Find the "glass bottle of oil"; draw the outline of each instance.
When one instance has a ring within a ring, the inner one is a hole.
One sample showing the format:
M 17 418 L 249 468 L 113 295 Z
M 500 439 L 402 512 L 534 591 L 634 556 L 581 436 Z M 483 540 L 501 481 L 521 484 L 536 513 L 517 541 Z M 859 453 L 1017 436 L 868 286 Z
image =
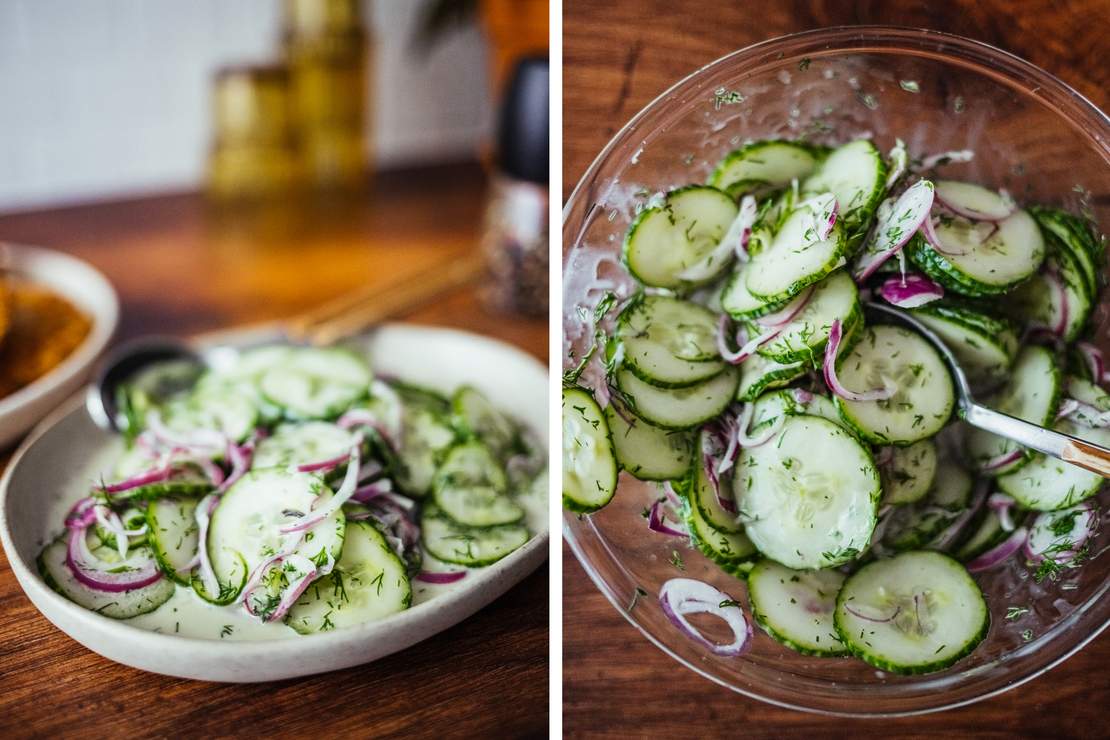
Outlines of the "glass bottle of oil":
M 369 156 L 367 121 L 370 38 L 363 25 L 360 0 L 286 0 L 283 48 L 289 72 L 291 98 L 306 176 L 310 184 L 321 189 L 351 189 L 361 187 L 367 180 Z

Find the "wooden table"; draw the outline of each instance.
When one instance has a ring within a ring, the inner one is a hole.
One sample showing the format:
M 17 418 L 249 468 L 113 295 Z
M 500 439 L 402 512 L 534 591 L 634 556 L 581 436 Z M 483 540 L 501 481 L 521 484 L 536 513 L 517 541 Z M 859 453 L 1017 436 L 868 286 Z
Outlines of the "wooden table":
M 564 0 L 564 200 L 592 160 L 619 127 L 658 94 L 691 71 L 735 49 L 786 33 L 841 24 L 882 23 L 924 27 L 957 33 L 999 46 L 1046 68 L 1106 110 L 1110 83 L 1110 67 L 1105 64 L 1107 18 L 1110 14 L 1108 0 L 1085 2 L 983 0 L 898 2 L 830 0 L 776 0 L 772 2 L 703 2 L 699 0 L 630 0 L 602 3 L 585 0 Z M 1102 713 L 1110 695 L 1110 635 L 1103 635 L 1076 657 L 1022 688 L 971 707 L 924 717 L 873 722 L 830 719 L 773 707 L 725 690 L 681 667 L 642 638 L 602 597 L 564 544 L 564 731 L 569 735 L 705 737 L 829 737 L 881 733 L 884 738 L 942 733 L 957 737 L 975 734 L 984 736 L 1105 737 L 1110 733 Z
M 468 620 L 416 646 L 369 665 L 312 677 L 267 684 L 225 685 L 169 678 L 122 667 L 90 652 L 53 627 L 25 598 L 4 558 L 0 554 L 0 737 L 68 735 L 104 736 L 454 736 L 543 734 L 548 726 L 548 575 L 544 567 Z M 123 304 L 120 339 L 148 333 L 185 334 L 289 316 L 363 284 L 386 284 L 414 270 L 449 259 L 474 247 L 485 183 L 478 166 L 462 166 L 379 177 L 374 195 L 349 204 L 295 217 L 288 208 L 239 223 L 213 219 L 198 195 L 184 195 L 0 217 L 0 239 L 49 246 L 80 256 L 101 269 L 116 286 Z M 466 329 L 510 341 L 546 361 L 547 321 L 511 320 L 485 313 L 471 289 L 463 289 L 413 313 L 407 320 Z

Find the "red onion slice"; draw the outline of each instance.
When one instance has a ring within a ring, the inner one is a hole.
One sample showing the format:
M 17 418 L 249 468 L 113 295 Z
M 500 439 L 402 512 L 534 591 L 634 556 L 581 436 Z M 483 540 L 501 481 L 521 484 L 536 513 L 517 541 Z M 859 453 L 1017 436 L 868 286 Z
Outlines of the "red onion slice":
M 271 622 L 276 622 L 280 621 L 318 575 L 316 568 L 308 560 L 304 559 L 310 566 L 300 578 L 287 586 L 277 607 L 269 616 L 266 621 Z
M 1019 448 L 1009 452 L 1000 454 L 989 459 L 980 466 L 981 472 L 992 472 L 1000 469 L 1020 460 L 1024 454 L 1023 450 Z
M 836 359 L 843 339 L 840 319 L 835 319 L 830 328 L 829 338 L 823 362 L 823 373 L 825 381 L 831 391 L 838 396 L 846 400 L 863 402 L 872 401 L 888 400 L 894 396 L 896 389 L 892 384 L 888 383 L 883 388 L 860 392 L 855 392 L 843 386 L 836 374 Z
M 86 540 L 87 528 L 72 528 L 69 534 L 66 559 L 66 565 L 79 582 L 92 589 L 105 592 L 120 593 L 151 585 L 161 579 L 162 575 L 155 560 L 150 556 L 137 561 L 125 561 L 117 563 L 106 563 L 95 558 L 89 550 Z
M 180 448 L 199 456 L 208 456 L 217 455 L 225 450 L 227 445 L 227 435 L 216 429 L 197 429 L 186 432 L 179 432 L 171 429 L 165 424 L 157 410 L 153 410 L 147 414 L 146 421 L 149 430 L 157 443 L 165 447 Z
M 748 261 L 747 245 L 757 214 L 757 205 L 753 196 L 745 196 L 741 201 L 737 214 L 716 246 L 699 260 L 677 274 L 678 278 L 685 281 L 698 282 L 710 279 L 720 271 L 723 264 L 734 254 L 742 261 Z
M 681 507 L 681 500 L 674 490 L 672 482 L 668 480 L 663 483 L 662 488 L 668 500 L 673 507 Z
M 349 430 L 364 426 L 374 429 L 391 448 L 396 449 L 396 439 L 387 425 L 368 409 L 353 409 L 344 413 L 336 422 L 337 426 Z
M 904 191 L 880 220 L 858 263 L 854 274 L 858 283 L 867 279 L 888 259 L 904 246 L 928 219 L 933 202 L 934 187 L 932 182 L 923 179 L 918 181 Z
M 139 473 L 122 481 L 113 484 L 101 486 L 97 489 L 107 494 L 120 493 L 144 486 L 165 481 L 171 477 L 174 471 L 171 465 L 156 468 Z
M 248 472 L 252 463 L 254 451 L 254 439 L 241 446 L 229 441 L 228 450 L 228 457 L 231 463 L 231 471 L 221 484 L 216 488 L 216 493 L 221 494 L 225 492 Z
M 359 445 L 355 444 L 351 448 L 348 455 L 347 471 L 340 487 L 323 507 L 314 511 L 309 515 L 292 524 L 281 527 L 278 531 L 283 534 L 303 532 L 315 526 L 326 519 L 341 508 L 356 490 L 361 455 Z
M 316 462 L 301 464 L 296 467 L 297 471 L 306 473 L 332 470 L 348 460 L 350 456 L 349 452 L 326 460 Z
M 910 309 L 920 307 L 944 297 L 944 288 L 930 279 L 917 273 L 911 273 L 900 277 L 893 277 L 886 280 L 880 288 L 880 295 L 888 302 L 900 308 Z
M 834 228 L 838 214 L 838 204 L 835 196 L 830 193 L 824 193 L 802 201 L 794 209 L 807 208 L 811 213 L 813 218 L 816 241 L 822 241 L 826 240 Z
M 942 152 L 927 156 L 922 159 L 918 168 L 921 172 L 932 169 L 938 166 L 950 163 L 965 163 L 971 161 L 974 157 L 974 152 L 971 150 L 955 150 Z
M 1063 400 L 1057 418 L 1070 417 L 1073 422 L 1089 428 L 1105 428 L 1110 427 L 1110 411 L 1104 411 L 1093 405 L 1076 399 L 1068 398 Z
M 388 479 L 384 479 L 356 488 L 349 500 L 360 503 L 366 503 L 391 491 L 392 491 L 392 481 Z
M 466 577 L 467 571 L 438 572 L 422 571 L 415 576 L 415 579 L 424 582 L 434 584 L 448 584 L 456 582 Z
M 648 528 L 652 531 L 662 534 L 678 537 L 687 537 L 688 533 L 670 525 L 666 517 L 663 507 L 664 499 L 658 499 L 652 506 L 649 512 L 648 523 Z
M 1016 529 L 1011 516 L 1011 509 L 1016 505 L 1016 501 L 1008 495 L 996 493 L 989 496 L 987 500 L 987 504 L 990 509 L 994 511 L 999 520 L 1002 529 L 1007 532 L 1011 532 Z
M 1105 359 L 1103 353 L 1095 346 L 1089 342 L 1081 341 L 1076 344 L 1076 347 L 1083 357 L 1088 367 L 1091 377 L 1092 382 L 1096 384 L 1103 382 L 1106 371 Z
M 763 345 L 771 341 L 781 333 L 783 326 L 773 328 L 751 340 L 746 341 L 737 351 L 730 350 L 727 344 L 726 337 L 729 319 L 728 315 L 723 315 L 719 321 L 716 342 L 718 351 L 724 361 L 734 365 L 739 364 L 754 354 Z M 742 334 L 738 333 L 738 340 Z
M 887 153 L 892 165 L 884 186 L 885 190 L 888 191 L 895 185 L 907 169 L 909 156 L 904 143 L 901 139 L 896 139 L 895 146 Z
M 1008 538 L 1000 544 L 984 553 L 966 564 L 967 570 L 972 573 L 980 572 L 991 569 L 1006 561 L 1015 553 L 1022 548 L 1028 536 L 1028 531 L 1024 526 L 1014 530 Z
M 776 435 L 785 425 L 786 413 L 779 413 L 767 428 L 761 431 L 755 436 L 749 435 L 749 426 L 754 414 L 754 403 L 745 403 L 742 408 L 740 416 L 737 422 L 737 440 L 740 446 L 746 448 L 753 448 L 758 447 L 766 443 Z
M 207 593 L 216 595 L 219 591 L 219 584 L 212 567 L 207 548 L 207 536 L 211 515 L 220 499 L 218 495 L 210 494 L 199 501 L 195 510 L 195 516 L 198 526 L 198 559 L 199 575 Z
M 1060 307 L 1055 325 L 1049 328 L 1058 338 L 1066 335 L 1069 322 L 1069 304 L 1067 298 L 1066 287 L 1058 272 L 1053 268 L 1047 266 L 1041 275 L 1051 287 L 1055 296 L 1055 301 Z
M 814 292 L 814 286 L 808 286 L 783 308 L 775 312 L 760 317 L 755 320 L 757 324 L 765 328 L 773 329 L 784 327 L 793 321 L 804 309 L 808 304 Z
M 737 602 L 725 593 L 706 583 L 688 578 L 674 578 L 664 583 L 659 593 L 660 605 L 666 617 L 684 634 L 716 655 L 727 657 L 739 657 L 750 648 L 753 638 L 751 626 Z M 711 614 L 723 620 L 733 632 L 734 640 L 727 644 L 719 644 L 705 637 L 685 617 L 696 613 Z

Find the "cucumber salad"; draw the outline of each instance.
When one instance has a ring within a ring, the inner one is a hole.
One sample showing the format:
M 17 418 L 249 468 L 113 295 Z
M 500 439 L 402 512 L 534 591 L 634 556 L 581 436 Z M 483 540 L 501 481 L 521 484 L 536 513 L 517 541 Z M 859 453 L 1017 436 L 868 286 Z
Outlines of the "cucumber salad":
M 534 433 L 499 410 L 476 388 L 460 386 L 451 397 L 393 379 L 375 378 L 366 360 L 354 351 L 274 345 L 245 351 L 203 373 L 182 363 L 165 363 L 143 370 L 119 393 L 127 444 L 100 468 L 105 471 L 57 524 L 65 530 L 44 547 L 37 562 L 44 580 L 57 592 L 84 608 L 152 630 L 198 637 L 253 639 L 328 631 L 387 617 L 452 587 L 472 569 L 490 565 L 527 543 L 546 513 L 546 456 Z
M 620 264 L 595 259 L 579 277 L 563 391 L 563 507 L 584 516 L 605 507 L 617 491 L 620 472 L 659 486 L 644 512 L 646 536 L 682 539 L 746 585 L 748 607 L 709 584 L 681 576 L 665 581 L 658 604 L 679 630 L 718 655 L 739 655 L 751 645 L 751 621 L 782 645 L 811 656 L 854 656 L 884 671 L 911 674 L 943 670 L 971 653 L 988 634 L 991 610 L 977 581 L 1005 562 L 1032 571 L 1026 577 L 1050 583 L 1087 560 L 1100 517 L 1094 497 L 1104 488 L 1102 477 L 959 422 L 953 379 L 937 350 L 917 332 L 865 315 L 867 302 L 886 302 L 908 311 L 944 339 L 990 407 L 1104 445 L 1110 445 L 1110 380 L 1100 351 L 1085 339 L 1103 285 L 1105 247 L 1088 220 L 1056 208 L 1017 202 L 1007 191 L 941 176 L 973 158 L 969 151 L 913 159 L 900 140 L 885 157 L 868 138 L 831 148 L 777 139 L 750 143 L 724 157 L 706 182 L 659 193 L 639 207 L 627 232 Z M 686 617 L 707 612 L 725 620 L 736 637 L 730 645 L 709 641 Z

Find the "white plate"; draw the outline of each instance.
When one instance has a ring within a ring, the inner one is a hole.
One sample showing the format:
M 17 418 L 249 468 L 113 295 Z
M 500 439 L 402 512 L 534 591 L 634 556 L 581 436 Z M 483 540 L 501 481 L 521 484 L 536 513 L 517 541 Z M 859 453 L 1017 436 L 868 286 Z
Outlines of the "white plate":
M 471 571 L 455 587 L 385 620 L 321 634 L 255 641 L 227 641 L 155 633 L 87 611 L 55 593 L 40 579 L 34 561 L 47 537 L 61 528 L 50 513 L 59 510 L 60 499 L 69 504 L 87 493 L 87 481 L 73 471 L 86 470 L 89 462 L 117 440 L 94 426 L 82 405 L 82 398 L 74 398 L 44 422 L 17 452 L 0 483 L 0 537 L 13 571 L 30 600 L 57 627 L 88 648 L 116 662 L 162 674 L 213 681 L 246 682 L 284 679 L 358 665 L 394 653 L 453 625 L 485 606 L 537 568 L 548 555 L 548 531 L 546 525 L 524 546 L 490 567 Z M 547 369 L 532 357 L 504 343 L 459 331 L 399 324 L 381 327 L 364 340 L 376 371 L 447 392 L 466 382 L 477 387 L 534 429 L 545 445 L 548 440 Z M 219 335 L 223 343 L 255 343 L 264 337 L 257 332 Z
M 0 447 L 6 446 L 24 434 L 75 391 L 87 378 L 95 361 L 106 347 L 118 324 L 119 306 L 115 291 L 103 275 L 87 263 L 74 257 L 48 249 L 0 243 L 0 261 L 8 271 L 35 283 L 49 288 L 72 303 L 91 318 L 92 324 L 89 334 L 70 356 L 49 372 L 18 391 L 0 400 Z

